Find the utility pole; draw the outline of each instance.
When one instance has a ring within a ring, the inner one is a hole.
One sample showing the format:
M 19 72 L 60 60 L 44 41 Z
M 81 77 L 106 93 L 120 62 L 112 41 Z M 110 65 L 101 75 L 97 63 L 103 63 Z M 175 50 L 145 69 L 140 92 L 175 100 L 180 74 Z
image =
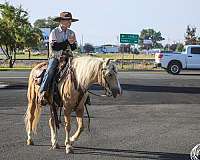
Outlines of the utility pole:
M 83 40 L 83 34 L 81 37 L 81 44 L 82 42 L 81 47 L 81 52 L 83 53 L 84 52 L 83 43 L 84 43 Z

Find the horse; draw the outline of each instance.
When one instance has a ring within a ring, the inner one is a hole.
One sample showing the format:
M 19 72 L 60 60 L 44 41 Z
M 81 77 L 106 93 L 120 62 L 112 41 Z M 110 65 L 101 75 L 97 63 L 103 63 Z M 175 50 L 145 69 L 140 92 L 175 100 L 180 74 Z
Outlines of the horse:
M 123 93 L 118 79 L 118 73 L 116 65 L 109 59 L 97 58 L 95 57 L 86 56 L 80 57 L 73 58 L 70 65 L 73 72 L 73 74 L 66 74 L 58 84 L 59 93 L 63 103 L 64 117 L 65 130 L 66 134 L 65 143 L 65 147 L 66 153 L 73 153 L 73 143 L 78 140 L 82 131 L 84 130 L 83 119 L 84 110 L 85 104 L 88 94 L 88 88 L 93 84 L 98 84 L 105 88 L 107 95 L 109 94 L 115 98 Z M 28 100 L 28 107 L 24 118 L 27 135 L 27 145 L 34 145 L 32 138 L 32 133 L 37 133 L 37 125 L 38 125 L 41 113 L 43 107 L 38 102 L 39 90 L 40 86 L 36 82 L 34 79 L 38 70 L 47 67 L 47 63 L 44 62 L 37 65 L 32 69 L 29 77 L 28 86 L 27 96 Z M 50 117 L 49 121 L 49 125 L 51 132 L 51 139 L 52 149 L 59 148 L 57 137 L 57 130 L 54 117 Z M 70 137 L 71 121 L 71 112 L 74 110 L 76 114 L 76 118 L 78 126 L 76 131 L 73 136 Z M 52 105 L 52 96 L 48 94 L 48 105 Z M 82 93 L 79 91 L 81 87 Z M 84 94 L 80 98 L 80 94 Z

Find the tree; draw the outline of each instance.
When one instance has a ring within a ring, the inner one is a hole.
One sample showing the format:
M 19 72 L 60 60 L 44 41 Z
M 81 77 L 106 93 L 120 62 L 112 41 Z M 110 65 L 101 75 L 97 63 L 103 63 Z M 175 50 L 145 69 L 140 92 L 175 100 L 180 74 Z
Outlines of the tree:
M 18 49 L 22 49 L 26 46 L 30 46 L 35 45 L 39 42 L 42 37 L 40 39 L 40 33 L 33 28 L 32 27 L 28 20 L 28 14 L 21 6 L 17 8 L 11 5 L 10 6 L 8 2 L 5 2 L 5 4 L 0 4 L 0 47 L 5 55 L 10 61 L 9 65 L 12 67 L 15 61 L 17 48 Z M 29 40 L 29 41 L 26 40 L 30 39 Z
M 175 43 L 173 44 L 169 45 L 171 44 L 166 44 L 164 48 L 164 50 L 171 51 L 173 51 L 182 52 L 184 48 L 184 45 L 181 43 Z
M 169 49 L 171 50 L 169 51 L 176 51 L 177 45 L 177 43 L 173 43 L 175 44 L 171 44 Z
M 166 44 L 164 47 L 164 49 L 165 51 L 169 51 L 170 47 L 170 44 Z
M 86 53 L 94 52 L 94 48 L 93 45 L 92 45 L 88 43 L 86 43 L 83 48 Z
M 185 44 L 188 45 L 194 45 L 198 43 L 196 35 L 196 27 L 191 28 L 188 24 L 186 31 L 185 38 Z
M 184 48 L 184 45 L 181 43 L 177 43 L 176 51 L 178 52 L 182 52 Z
M 44 19 L 39 19 L 34 22 L 34 27 L 39 28 L 51 28 L 51 30 L 57 27 L 58 26 L 58 22 L 53 21 L 54 18 L 52 17 L 48 17 L 47 19 L 43 18 Z
M 30 28 L 30 30 L 28 30 L 25 36 L 25 42 L 26 42 L 24 47 L 29 48 L 35 48 L 40 44 L 41 40 L 43 37 L 41 30 L 37 28 Z
M 139 44 L 141 47 L 141 49 L 146 49 L 159 48 L 163 48 L 162 44 L 157 42 L 161 41 L 165 39 L 163 38 L 160 31 L 158 32 L 154 31 L 156 30 L 150 29 L 143 29 L 140 34 L 139 40 Z M 150 43 L 145 43 L 145 40 L 149 42 L 152 42 Z
M 121 44 L 120 47 L 120 52 L 125 53 L 130 53 L 131 51 L 131 45 L 129 44 Z

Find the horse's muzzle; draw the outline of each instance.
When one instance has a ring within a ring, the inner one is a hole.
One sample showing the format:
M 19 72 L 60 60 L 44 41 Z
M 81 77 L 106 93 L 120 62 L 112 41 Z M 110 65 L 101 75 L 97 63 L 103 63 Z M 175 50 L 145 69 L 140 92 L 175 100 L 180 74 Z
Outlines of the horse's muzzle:
M 116 95 L 121 95 L 121 93 L 120 89 L 116 88 L 112 88 L 114 89 L 111 89 L 113 97 L 116 98 L 118 96 Z

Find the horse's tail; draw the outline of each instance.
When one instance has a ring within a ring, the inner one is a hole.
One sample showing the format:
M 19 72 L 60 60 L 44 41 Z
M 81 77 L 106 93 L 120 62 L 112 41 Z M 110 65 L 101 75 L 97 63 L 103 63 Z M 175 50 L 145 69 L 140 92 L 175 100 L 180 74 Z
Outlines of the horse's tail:
M 27 133 L 29 131 L 31 131 L 36 134 L 37 132 L 37 127 L 40 119 L 41 111 L 41 107 L 38 102 L 38 89 L 36 89 L 36 83 L 35 85 L 31 76 L 29 78 L 29 82 L 27 95 L 28 101 L 28 106 L 27 110 L 25 114 L 25 118 L 24 119 Z
M 35 116 L 32 127 L 32 131 L 36 134 L 37 132 L 37 128 L 40 118 L 41 112 L 41 108 L 37 103 L 37 105 L 34 115 Z

